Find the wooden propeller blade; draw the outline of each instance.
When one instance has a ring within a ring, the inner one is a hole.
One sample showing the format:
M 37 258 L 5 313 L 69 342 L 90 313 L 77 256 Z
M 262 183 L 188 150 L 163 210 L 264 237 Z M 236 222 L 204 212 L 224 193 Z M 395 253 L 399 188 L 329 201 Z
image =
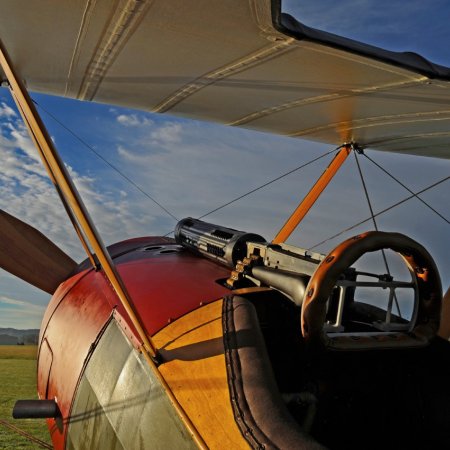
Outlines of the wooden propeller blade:
M 61 282 L 65 280 L 78 264 L 40 232 L 31 226 L 0 209 L 0 267 L 23 280 L 52 295 Z

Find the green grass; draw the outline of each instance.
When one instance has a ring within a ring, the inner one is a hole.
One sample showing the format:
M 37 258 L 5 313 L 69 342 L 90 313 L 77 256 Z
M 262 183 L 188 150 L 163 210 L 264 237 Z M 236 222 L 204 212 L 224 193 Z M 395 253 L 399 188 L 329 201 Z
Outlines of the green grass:
M 0 345 L 0 359 L 29 360 L 36 360 L 37 356 L 37 346 L 33 345 L 20 346 L 16 345 Z
M 12 411 L 15 401 L 19 399 L 37 399 L 36 376 L 36 360 L 37 346 L 0 346 L 0 418 L 7 421 L 47 443 L 51 443 L 45 420 L 35 419 L 16 420 L 12 418 Z M 40 449 L 41 447 L 36 444 L 17 434 L 8 428 L 0 424 L 0 450 L 31 449 Z

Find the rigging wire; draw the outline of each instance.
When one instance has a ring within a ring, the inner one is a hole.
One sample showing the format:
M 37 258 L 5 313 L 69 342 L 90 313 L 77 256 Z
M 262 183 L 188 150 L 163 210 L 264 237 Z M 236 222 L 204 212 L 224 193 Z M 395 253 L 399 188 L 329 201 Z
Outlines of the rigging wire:
M 33 103 L 77 140 L 117 173 L 158 206 L 177 222 L 180 220 L 153 197 L 145 191 L 119 169 L 98 152 L 89 144 L 55 116 L 33 99 L 32 98 Z M 332 150 L 328 151 L 321 155 L 276 177 L 261 185 L 215 208 L 197 218 L 202 219 L 213 213 L 218 211 L 278 181 L 293 173 L 306 167 L 334 152 L 338 151 L 342 146 L 340 146 Z M 172 231 L 163 236 L 168 236 L 174 232 Z
M 416 194 L 404 184 L 375 161 L 364 152 L 361 154 L 364 156 L 371 162 L 400 185 L 420 201 L 437 215 L 441 218 L 448 224 L 450 224 L 450 221 L 447 219 L 440 213 Z
M 119 169 L 111 163 L 98 152 L 89 144 L 47 110 L 36 102 L 34 99 L 32 99 L 33 103 L 45 113 L 70 134 L 83 145 L 96 155 L 101 160 L 132 185 L 139 191 L 154 203 L 158 206 L 165 212 L 173 219 L 178 222 L 180 220 L 165 207 L 153 197 L 145 191 Z
M 22 429 L 12 424 L 5 420 L 1 419 L 0 420 L 0 425 L 2 425 L 8 428 L 13 432 L 21 436 L 30 442 L 32 442 L 37 445 L 43 448 L 51 450 L 53 449 L 53 446 Z
M 395 203 L 388 207 L 374 214 L 374 217 L 377 217 L 385 213 L 415 197 L 437 186 L 450 179 L 450 175 L 440 180 L 417 192 L 407 197 L 400 201 Z M 344 229 L 332 236 L 310 247 L 308 250 L 312 250 L 324 244 L 329 241 L 334 239 L 355 228 L 373 219 L 370 217 Z
M 313 163 L 325 157 L 334 152 L 338 151 L 342 146 L 340 146 L 319 156 L 279 176 L 239 196 L 204 214 L 197 219 L 201 219 L 236 202 L 260 190 L 293 173 L 304 168 Z
M 376 228 L 375 216 L 376 217 L 398 206 L 414 197 L 419 200 L 446 222 L 450 224 L 450 221 L 418 196 L 423 193 L 437 186 L 450 178 L 446 177 L 435 183 L 415 193 L 371 158 L 363 152 L 360 152 L 370 161 L 404 188 L 412 195 L 375 214 L 374 214 L 366 191 L 366 197 L 369 203 L 372 216 L 320 242 L 309 248 L 311 250 L 373 219 Z M 103 156 L 84 140 L 36 101 L 32 99 L 33 103 L 77 140 L 134 187 L 140 192 L 163 210 L 168 215 L 178 223 L 179 219 L 160 203 Z M 319 160 L 340 149 L 342 146 L 338 147 L 319 156 L 245 193 L 217 207 L 198 217 L 198 219 L 202 219 L 246 197 L 307 166 Z M 163 236 L 168 236 L 175 231 L 170 231 Z M 364 189 L 366 190 L 365 183 L 363 182 Z M 357 163 L 359 168 L 358 158 L 356 158 Z
M 97 156 L 101 160 L 115 171 L 123 178 L 131 184 L 144 195 L 157 205 L 178 223 L 179 219 L 160 203 L 146 192 L 138 185 L 126 175 L 110 162 L 83 139 L 51 113 L 33 99 L 33 103 L 82 144 Z M 230 205 L 246 197 L 259 190 L 272 184 L 297 171 L 298 171 L 340 149 L 342 145 L 332 150 L 328 151 L 321 155 L 265 183 L 209 211 L 198 218 L 201 219 Z M 165 234 L 164 237 L 173 233 L 173 231 Z
M 373 209 L 367 187 L 359 161 L 358 154 L 364 154 L 363 149 L 354 148 L 354 155 L 356 163 L 360 177 L 363 187 L 365 195 L 368 205 L 370 211 L 371 217 L 375 230 L 379 231 L 377 223 L 375 218 Z M 385 250 L 381 248 L 381 251 L 385 267 L 388 275 L 391 277 L 391 274 L 386 256 Z M 395 291 L 393 293 L 393 297 L 400 319 L 402 317 L 397 297 Z
M 304 168 L 325 157 L 341 149 L 343 146 L 341 145 L 303 164 L 280 175 L 257 187 L 237 197 L 202 215 L 198 217 L 198 221 L 199 220 L 240 200 L 241 199 L 246 197 L 257 191 L 274 183 L 279 180 L 284 178 L 291 174 Z M 175 232 L 173 230 L 162 236 L 166 237 Z

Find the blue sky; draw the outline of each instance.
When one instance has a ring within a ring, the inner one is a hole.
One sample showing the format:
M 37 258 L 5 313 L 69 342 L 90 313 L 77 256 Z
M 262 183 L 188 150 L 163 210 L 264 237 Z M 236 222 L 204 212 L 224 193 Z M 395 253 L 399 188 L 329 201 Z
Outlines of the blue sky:
M 199 216 L 241 194 L 331 149 L 326 145 L 182 119 L 34 94 L 33 98 L 153 197 L 177 217 Z M 415 50 L 436 63 L 450 66 L 450 26 L 450 4 L 446 1 L 379 1 L 374 0 L 330 1 L 292 1 L 285 1 L 284 9 L 305 24 L 396 51 Z M 121 177 L 41 110 L 43 118 L 75 181 L 106 243 L 137 236 L 165 234 L 174 229 L 175 221 Z M 6 89 L 0 89 L 0 153 L 2 161 L 0 207 L 38 228 L 78 261 L 84 256 L 53 189 L 47 179 Z M 270 240 L 329 162 L 323 160 L 205 218 L 212 222 L 261 234 Z M 352 157 L 289 241 L 307 248 L 370 215 Z M 404 232 L 424 244 L 436 258 L 446 290 L 450 282 L 449 244 L 449 225 L 431 213 L 416 200 L 412 200 L 397 209 L 379 217 L 379 229 Z M 0 270 L 0 327 L 38 328 L 49 297 Z M 367 153 L 414 190 L 418 190 L 450 174 L 450 161 L 373 152 Z M 375 212 L 405 197 L 409 194 L 367 162 L 362 161 Z M 450 181 L 424 194 L 423 198 L 448 218 Z M 350 235 L 373 227 L 368 223 L 317 249 L 326 252 Z

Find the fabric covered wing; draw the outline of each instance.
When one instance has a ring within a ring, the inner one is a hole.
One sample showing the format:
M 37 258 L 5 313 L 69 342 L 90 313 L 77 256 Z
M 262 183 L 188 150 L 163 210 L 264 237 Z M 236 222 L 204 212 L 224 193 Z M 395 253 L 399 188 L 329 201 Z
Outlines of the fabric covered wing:
M 435 65 L 414 54 L 389 52 L 303 26 L 289 16 L 280 14 L 280 0 L 197 0 L 193 3 L 182 0 L 37 0 L 26 5 L 16 0 L 3 0 L 0 21 L 1 39 L 18 71 L 30 90 L 91 101 L 101 102 L 210 121 L 335 144 L 353 141 L 374 149 L 450 158 L 450 69 Z

